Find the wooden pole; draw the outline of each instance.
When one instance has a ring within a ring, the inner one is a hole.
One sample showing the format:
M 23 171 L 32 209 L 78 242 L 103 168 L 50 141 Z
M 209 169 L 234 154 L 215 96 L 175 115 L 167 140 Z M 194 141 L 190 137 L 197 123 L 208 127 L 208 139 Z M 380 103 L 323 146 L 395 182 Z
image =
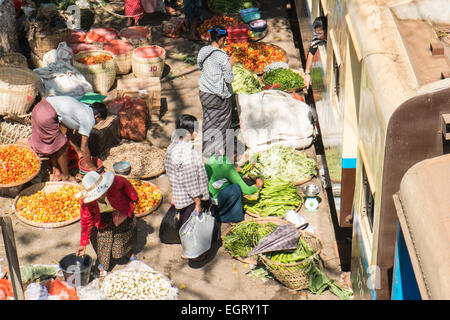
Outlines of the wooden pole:
M 12 284 L 14 295 L 15 300 L 24 300 L 24 295 L 21 278 L 19 263 L 16 246 L 13 227 L 12 222 L 10 217 L 0 217 L 0 227 L 1 225 L 3 239 L 6 251 L 6 255 L 8 262 L 10 278 Z

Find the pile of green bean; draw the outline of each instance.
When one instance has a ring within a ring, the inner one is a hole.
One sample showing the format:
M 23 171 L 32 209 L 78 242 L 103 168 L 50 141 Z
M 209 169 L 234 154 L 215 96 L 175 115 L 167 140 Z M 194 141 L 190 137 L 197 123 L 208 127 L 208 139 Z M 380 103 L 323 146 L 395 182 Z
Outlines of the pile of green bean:
M 279 179 L 264 180 L 264 185 L 259 194 L 257 200 L 251 200 L 243 197 L 244 209 L 261 217 L 274 216 L 284 216 L 285 213 L 290 210 L 296 210 L 304 200 L 293 183 Z

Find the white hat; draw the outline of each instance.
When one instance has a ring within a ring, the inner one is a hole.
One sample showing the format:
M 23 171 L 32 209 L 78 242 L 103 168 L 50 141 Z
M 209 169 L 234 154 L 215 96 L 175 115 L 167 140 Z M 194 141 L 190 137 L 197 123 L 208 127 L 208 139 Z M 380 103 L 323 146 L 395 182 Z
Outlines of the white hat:
M 108 191 L 108 190 L 113 183 L 114 179 L 114 173 L 111 171 L 106 171 L 101 175 L 94 171 L 90 171 L 83 177 L 82 184 L 85 189 L 75 196 L 79 198 L 84 198 L 84 203 L 87 203 L 95 201 Z

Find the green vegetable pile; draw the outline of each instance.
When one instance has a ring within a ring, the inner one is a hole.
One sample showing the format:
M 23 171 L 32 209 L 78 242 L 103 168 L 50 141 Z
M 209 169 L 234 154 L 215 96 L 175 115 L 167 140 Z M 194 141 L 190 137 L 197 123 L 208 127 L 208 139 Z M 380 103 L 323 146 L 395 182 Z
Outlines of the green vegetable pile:
M 285 90 L 299 88 L 304 86 L 304 79 L 300 75 L 296 73 L 291 69 L 277 68 L 279 69 L 272 70 L 267 73 L 263 76 L 263 80 L 270 85 L 277 83 L 282 87 L 280 88 Z
M 232 68 L 234 79 L 232 83 L 232 87 L 235 94 L 251 94 L 259 92 L 263 90 L 263 85 L 256 76 L 250 71 L 246 69 L 243 65 L 239 63 L 235 63 Z
M 230 232 L 230 233 L 223 238 L 223 244 L 226 249 L 230 251 L 231 255 L 234 257 L 238 257 L 245 258 L 253 249 L 259 242 L 262 239 L 274 231 L 277 226 L 273 223 L 269 222 L 261 224 L 251 220 L 248 221 L 244 221 L 236 224 Z
M 239 10 L 243 9 L 252 8 L 254 5 L 253 1 L 245 0 L 211 0 L 210 3 L 212 8 L 215 12 L 226 13 L 224 14 L 236 13 L 234 14 L 239 13 Z
M 305 152 L 299 153 L 295 149 L 279 145 L 274 145 L 265 152 L 254 155 L 253 159 L 256 159 L 254 167 L 251 162 L 244 165 L 241 171 L 241 175 L 252 175 L 257 177 L 260 176 L 265 179 L 277 178 L 294 183 L 302 181 L 312 176 L 317 175 L 316 164 L 314 160 L 306 156 Z
M 264 255 L 271 260 L 279 263 L 288 264 L 295 263 L 299 261 L 303 260 L 309 257 L 315 253 L 301 236 L 300 236 L 297 248 L 291 252 L 287 251 L 280 251 L 265 253 Z
M 264 180 L 264 185 L 259 193 L 257 198 L 253 200 L 254 199 L 243 198 L 243 204 L 244 210 L 248 211 L 262 217 L 273 216 L 284 216 L 285 213 L 290 210 L 295 210 L 304 202 L 296 187 L 292 183 L 278 179 Z

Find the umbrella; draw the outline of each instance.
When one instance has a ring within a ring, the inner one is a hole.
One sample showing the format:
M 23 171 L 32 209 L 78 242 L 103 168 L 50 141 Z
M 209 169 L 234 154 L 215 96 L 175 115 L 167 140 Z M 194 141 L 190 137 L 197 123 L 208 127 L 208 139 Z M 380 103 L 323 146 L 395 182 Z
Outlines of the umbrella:
M 271 233 L 260 241 L 253 249 L 248 255 L 248 257 L 261 253 L 285 250 L 292 250 L 297 248 L 300 235 L 297 229 L 302 229 L 308 225 L 306 223 L 298 228 L 296 228 L 294 224 L 288 223 L 290 224 L 283 224 L 279 226 Z

